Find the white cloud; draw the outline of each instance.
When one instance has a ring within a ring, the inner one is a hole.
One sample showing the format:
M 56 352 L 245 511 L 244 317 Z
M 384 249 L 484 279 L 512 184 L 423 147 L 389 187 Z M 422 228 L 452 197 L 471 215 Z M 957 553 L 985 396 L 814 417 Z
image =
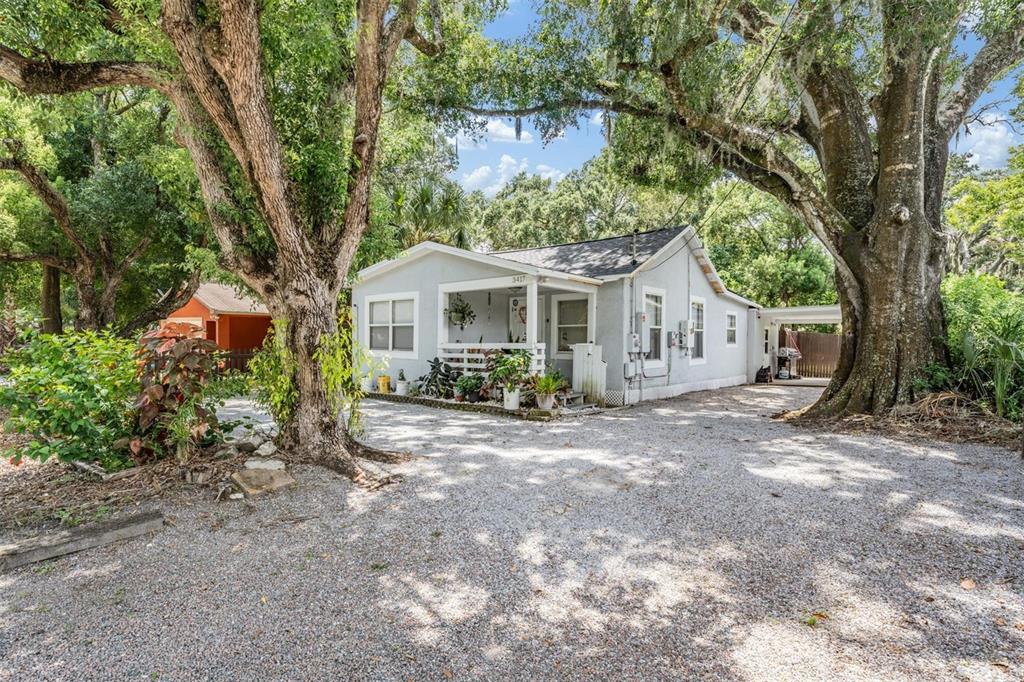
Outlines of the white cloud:
M 461 175 L 461 183 L 466 190 L 471 191 L 480 190 L 489 197 L 493 197 L 513 179 L 518 174 L 531 171 L 527 157 L 518 159 L 508 154 L 502 154 L 496 168 L 489 165 L 483 165 Z M 532 173 L 546 179 L 558 182 L 566 176 L 564 171 L 546 164 L 538 164 L 532 168 Z
M 516 139 L 514 126 L 510 125 L 499 119 L 489 119 L 486 124 L 487 137 L 490 141 L 529 144 L 533 143 L 533 135 L 528 131 L 522 129 L 520 139 Z
M 488 119 L 484 125 L 483 136 L 474 136 L 474 134 L 460 131 L 456 136 L 446 138 L 449 144 L 456 144 L 460 150 L 487 150 L 488 142 L 507 143 L 530 144 L 535 140 L 533 134 L 522 129 L 520 139 L 516 139 L 514 126 L 499 119 Z
M 602 111 L 598 111 L 592 115 L 590 119 L 590 123 L 595 126 L 599 127 L 603 126 L 605 113 Z
M 507 154 L 502 154 L 496 169 L 489 165 L 484 165 L 462 175 L 461 182 L 464 188 L 470 191 L 480 190 L 489 197 L 493 197 L 498 192 L 519 173 L 527 171 L 529 166 L 527 158 L 517 159 Z
M 537 164 L 535 168 L 537 174 L 544 179 L 552 180 L 557 183 L 558 182 L 565 177 L 565 173 L 559 169 L 553 167 L 545 164 Z
M 993 113 L 982 116 L 983 123 L 977 122 L 970 126 L 970 135 L 962 130 L 956 148 L 957 153 L 967 153 L 970 160 L 983 170 L 989 170 L 1005 167 L 1009 154 L 1009 148 L 1020 142 L 1009 125 L 1001 120 L 1003 116 L 999 114 Z
M 461 181 L 462 185 L 469 191 L 474 191 L 481 188 L 493 174 L 493 169 L 488 165 L 483 165 L 468 173 L 463 174 Z

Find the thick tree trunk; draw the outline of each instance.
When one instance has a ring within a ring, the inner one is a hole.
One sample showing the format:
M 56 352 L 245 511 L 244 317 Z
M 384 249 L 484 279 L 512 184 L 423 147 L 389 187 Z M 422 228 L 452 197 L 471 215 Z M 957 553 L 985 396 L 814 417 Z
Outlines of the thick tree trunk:
M 322 465 L 343 474 L 363 487 L 378 487 L 392 481 L 390 477 L 379 478 L 359 465 L 358 458 L 390 463 L 405 461 L 409 458 L 406 454 L 389 452 L 370 447 L 356 441 L 347 430 L 344 418 L 327 392 L 323 366 L 316 356 L 323 338 L 338 332 L 338 298 L 336 292 L 315 277 L 305 277 L 301 284 L 285 287 L 271 308 L 276 318 L 284 318 L 287 324 L 285 344 L 292 357 L 295 369 L 293 380 L 297 393 L 297 400 L 291 419 L 281 426 L 280 445 L 296 459 Z
M 41 317 L 40 329 L 43 334 L 61 334 L 63 330 L 63 323 L 61 307 L 61 273 L 59 269 L 50 265 L 42 265 Z
M 895 219 L 891 211 L 880 210 L 879 216 L 846 251 L 848 262 L 857 263 L 856 273 L 860 286 L 860 306 L 854 306 L 852 294 L 841 278 L 837 278 L 843 321 L 840 359 L 832 380 L 820 399 L 809 411 L 810 416 L 829 416 L 858 413 L 884 413 L 895 405 L 913 401 L 927 364 L 946 362 L 944 319 L 941 302 L 940 285 L 944 271 L 942 259 L 935 254 L 941 251 L 941 240 L 922 216 L 904 223 L 897 208 Z
M 91 276 L 87 275 L 74 275 L 73 279 L 78 299 L 78 308 L 75 320 L 75 330 L 100 330 L 114 324 L 116 317 L 116 299 L 112 296 L 104 296 L 98 292 Z

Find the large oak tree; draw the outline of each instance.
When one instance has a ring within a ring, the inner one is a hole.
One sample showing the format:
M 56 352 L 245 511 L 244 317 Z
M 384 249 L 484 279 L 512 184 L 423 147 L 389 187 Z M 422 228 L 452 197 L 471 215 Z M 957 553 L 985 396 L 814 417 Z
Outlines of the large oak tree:
M 713 164 L 781 200 L 811 229 L 833 258 L 844 321 L 841 358 L 832 381 L 813 410 L 818 414 L 883 411 L 914 398 L 915 384 L 926 364 L 946 361 L 939 284 L 944 272 L 943 189 L 950 143 L 987 87 L 1024 59 L 1024 10 L 1018 0 L 815 0 L 633 0 L 610 3 L 593 0 L 553 0 L 542 5 L 540 22 L 528 38 L 489 52 L 473 86 L 451 91 L 460 96 L 441 103 L 480 115 L 533 115 L 550 136 L 576 120 L 582 110 L 603 110 L 619 117 L 623 155 L 652 154 L 652 146 L 668 147 L 680 159 Z
M 417 0 L 285 0 L 263 3 L 252 0 L 163 0 L 159 3 L 101 0 L 92 13 L 80 6 L 72 15 L 73 30 L 58 20 L 42 21 L 30 2 L 7 23 L 0 52 L 0 77 L 27 95 L 63 94 L 115 86 L 146 88 L 161 92 L 173 105 L 177 122 L 176 137 L 190 154 L 224 265 L 260 296 L 274 317 L 286 321 L 286 346 L 291 355 L 297 399 L 291 422 L 282 425 L 283 439 L 296 455 L 331 467 L 366 485 L 375 482 L 357 461 L 357 456 L 390 462 L 398 456 L 361 445 L 346 430 L 326 389 L 323 368 L 317 357 L 324 340 L 338 332 L 338 297 L 369 220 L 372 180 L 389 77 L 398 61 L 415 59 L 401 48 L 406 42 L 427 57 L 441 55 L 442 7 L 434 0 L 421 6 Z M 55 43 L 46 31 L 55 25 L 76 36 L 70 49 Z M 65 0 L 50 0 L 61 7 L 54 15 L 68 17 Z

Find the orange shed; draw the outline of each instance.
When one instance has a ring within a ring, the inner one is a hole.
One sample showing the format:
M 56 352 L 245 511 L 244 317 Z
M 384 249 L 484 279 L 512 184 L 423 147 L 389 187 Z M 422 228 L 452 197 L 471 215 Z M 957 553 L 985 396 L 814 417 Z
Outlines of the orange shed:
M 233 287 L 216 283 L 202 283 L 188 303 L 169 315 L 168 321 L 191 323 L 204 329 L 206 338 L 215 341 L 220 348 L 237 352 L 251 351 L 261 346 L 271 324 L 271 317 L 265 306 L 257 300 L 236 291 Z

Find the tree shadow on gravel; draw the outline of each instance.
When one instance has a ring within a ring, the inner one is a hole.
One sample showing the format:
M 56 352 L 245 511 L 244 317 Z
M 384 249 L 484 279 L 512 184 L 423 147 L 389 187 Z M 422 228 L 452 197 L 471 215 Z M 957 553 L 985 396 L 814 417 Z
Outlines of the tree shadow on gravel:
M 173 511 L 175 524 L 146 544 L 130 543 L 55 562 L 45 573 L 26 569 L 0 578 L 0 680 L 116 670 L 126 677 L 259 677 L 263 679 L 932 679 L 1021 676 L 1024 614 L 1024 494 L 1016 461 L 991 448 L 912 445 L 883 439 L 811 433 L 763 416 L 813 399 L 813 390 L 746 387 L 667 400 L 579 419 L 540 424 L 405 405 L 367 403 L 368 438 L 376 445 L 411 450 L 425 458 L 395 467 L 402 484 L 370 494 L 319 468 L 300 468 L 298 489 L 248 505 L 198 505 Z

